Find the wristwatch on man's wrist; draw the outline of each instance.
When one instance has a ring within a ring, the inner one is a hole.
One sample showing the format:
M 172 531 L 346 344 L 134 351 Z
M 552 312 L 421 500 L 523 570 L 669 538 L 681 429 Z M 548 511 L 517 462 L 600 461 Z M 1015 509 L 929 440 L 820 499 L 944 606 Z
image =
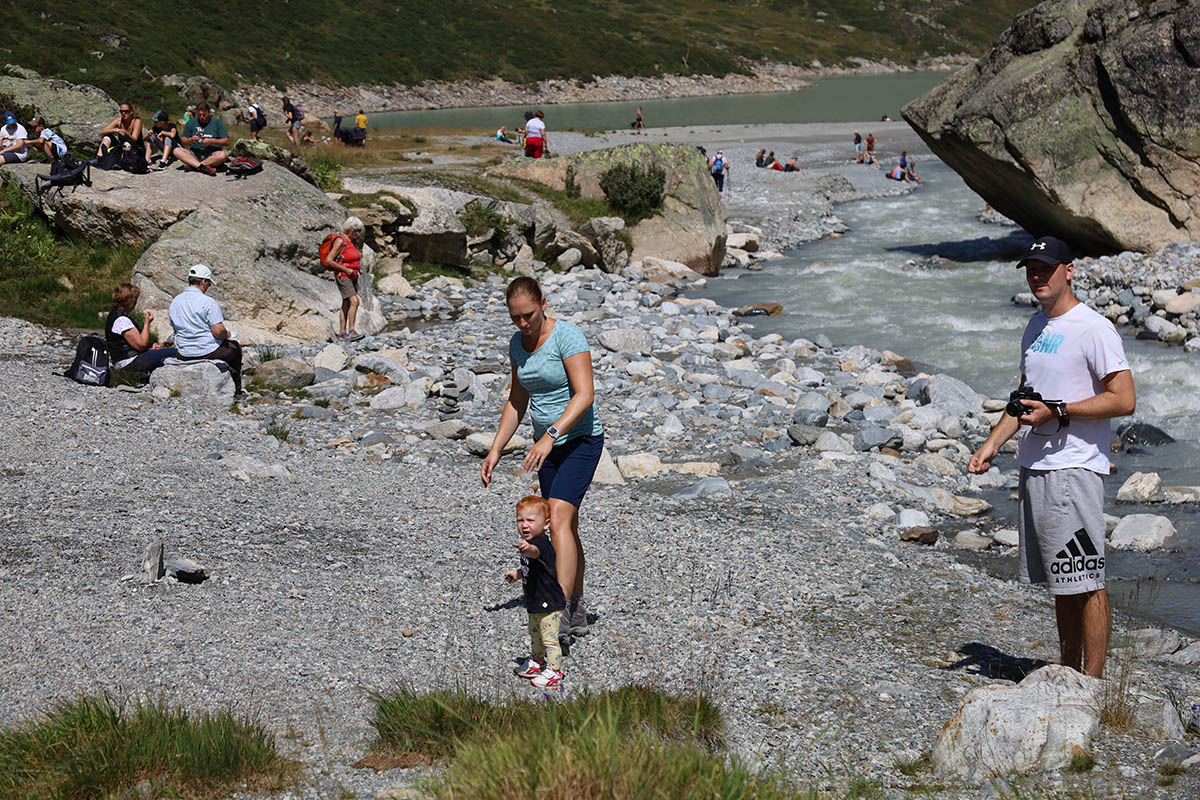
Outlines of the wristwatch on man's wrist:
M 559 438 L 560 434 L 559 430 L 553 425 L 546 429 L 546 435 L 549 435 L 552 439 L 556 440 Z

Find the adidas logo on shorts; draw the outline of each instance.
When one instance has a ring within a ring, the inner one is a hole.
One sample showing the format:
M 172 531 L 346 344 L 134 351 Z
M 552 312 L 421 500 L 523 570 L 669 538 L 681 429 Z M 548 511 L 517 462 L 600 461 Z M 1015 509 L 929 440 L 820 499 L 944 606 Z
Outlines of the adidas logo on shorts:
M 1098 571 L 1104 568 L 1105 560 L 1098 552 L 1085 529 L 1079 529 L 1073 536 L 1066 546 L 1056 554 L 1056 561 L 1050 565 L 1050 573 L 1057 575 L 1068 575 L 1088 571 Z

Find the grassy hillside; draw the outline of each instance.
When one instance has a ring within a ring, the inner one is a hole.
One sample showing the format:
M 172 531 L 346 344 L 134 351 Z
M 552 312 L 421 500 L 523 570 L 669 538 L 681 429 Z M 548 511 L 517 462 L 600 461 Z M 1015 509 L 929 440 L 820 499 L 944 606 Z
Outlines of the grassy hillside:
M 47 0 L 9 16 L 1 58 L 51 76 L 92 83 L 120 97 L 128 93 L 152 105 L 162 93 L 149 78 L 170 73 L 205 74 L 226 85 L 240 77 L 279 84 L 315 80 L 337 84 L 400 83 L 499 76 L 520 83 L 552 77 L 694 73 L 722 74 L 743 69 L 739 57 L 808 64 L 814 57 L 829 65 L 856 56 L 908 63 L 927 55 L 982 51 L 1031 0 L 587 0 L 444 0 L 433 4 L 408 0 L 279 0 L 239 4 L 127 0 L 99 5 L 83 0 Z

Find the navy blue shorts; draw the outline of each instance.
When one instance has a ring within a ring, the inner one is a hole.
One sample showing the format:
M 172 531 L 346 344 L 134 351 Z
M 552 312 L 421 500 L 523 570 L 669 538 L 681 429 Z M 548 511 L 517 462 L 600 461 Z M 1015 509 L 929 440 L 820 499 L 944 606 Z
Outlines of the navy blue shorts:
M 548 499 L 559 499 L 570 503 L 578 508 L 592 480 L 603 450 L 604 438 L 602 434 L 582 436 L 572 439 L 560 446 L 554 447 L 538 472 L 539 482 L 542 496 Z

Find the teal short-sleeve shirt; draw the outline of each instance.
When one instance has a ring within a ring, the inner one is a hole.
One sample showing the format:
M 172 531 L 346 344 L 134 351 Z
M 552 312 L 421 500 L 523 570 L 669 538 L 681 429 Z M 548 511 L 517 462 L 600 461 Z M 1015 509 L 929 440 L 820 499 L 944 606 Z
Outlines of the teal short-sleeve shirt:
M 530 411 L 535 440 L 541 438 L 547 429 L 561 416 L 573 394 L 563 360 L 579 353 L 590 353 L 590 349 L 582 332 L 576 325 L 557 319 L 550 335 L 542 346 L 532 353 L 525 350 L 521 342 L 521 332 L 516 332 L 510 341 L 510 362 L 516 369 L 517 379 L 530 395 Z M 603 428 L 596 415 L 594 403 L 570 430 L 562 432 L 556 442 L 556 446 L 581 436 L 603 434 Z

